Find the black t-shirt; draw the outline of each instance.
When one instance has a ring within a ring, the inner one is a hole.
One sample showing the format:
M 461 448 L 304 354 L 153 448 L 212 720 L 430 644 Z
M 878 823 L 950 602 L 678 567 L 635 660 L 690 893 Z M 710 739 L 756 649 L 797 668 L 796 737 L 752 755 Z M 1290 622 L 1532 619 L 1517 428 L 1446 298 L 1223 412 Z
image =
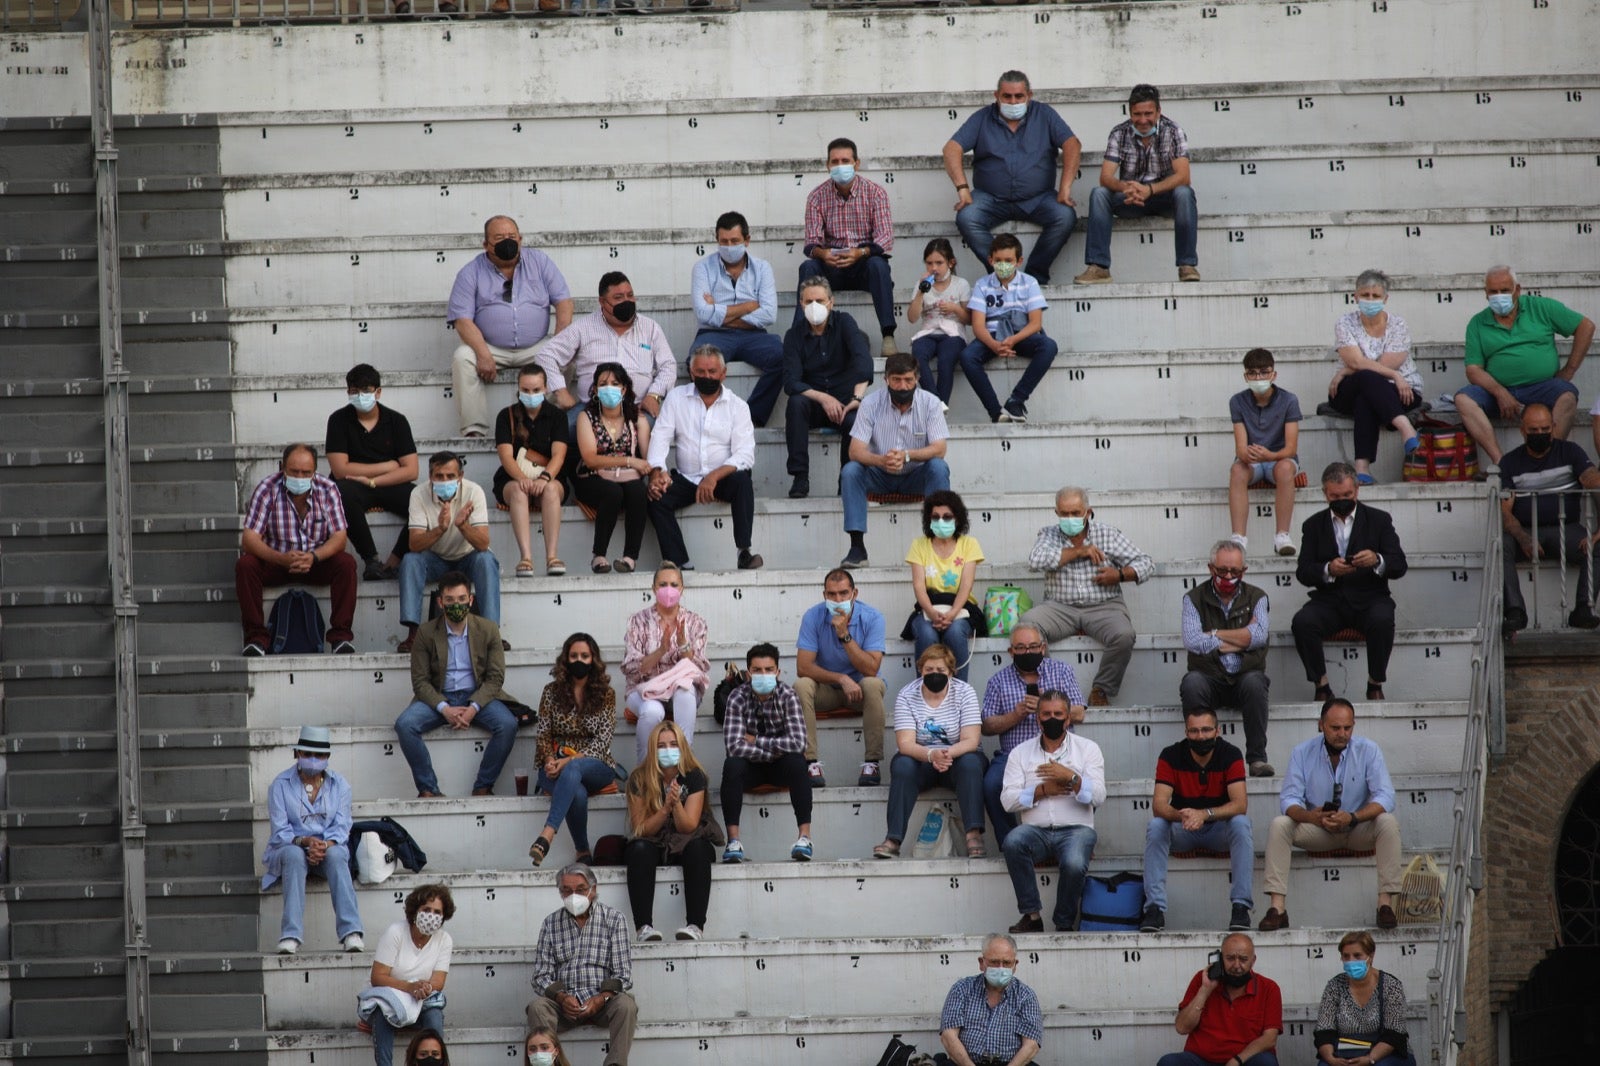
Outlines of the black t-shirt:
M 1172 786 L 1173 794 L 1170 803 L 1175 808 L 1205 809 L 1227 803 L 1227 785 L 1234 781 L 1245 781 L 1246 773 L 1243 757 L 1238 748 L 1219 737 L 1209 761 L 1203 768 L 1196 763 L 1186 740 L 1170 745 L 1160 753 L 1155 781 Z
M 1504 453 L 1500 464 L 1502 482 L 1517 491 L 1551 490 L 1578 486 L 1581 475 L 1593 466 L 1582 446 L 1567 440 L 1554 440 L 1545 456 L 1534 458 L 1524 444 Z M 1540 529 L 1552 528 L 1559 520 L 1559 504 L 1563 494 L 1551 493 L 1537 498 Z M 1519 497 L 1513 500 L 1512 515 L 1526 527 L 1531 526 L 1534 497 Z M 1574 492 L 1565 494 L 1565 521 L 1574 523 L 1582 518 L 1581 495 Z
M 381 403 L 377 405 L 378 421 L 370 432 L 359 422 L 359 411 L 347 404 L 334 411 L 328 418 L 324 453 L 344 453 L 352 463 L 375 464 L 400 459 L 417 451 L 412 431 L 405 416 Z
M 553 443 L 567 444 L 567 420 L 565 412 L 547 400 L 528 418 L 519 419 L 523 426 L 521 439 L 514 441 L 512 426 L 513 407 L 503 408 L 497 416 L 495 430 L 495 445 L 513 445 L 513 459 L 517 449 L 524 447 L 537 454 L 549 458 Z M 493 494 L 499 498 L 503 489 L 512 479 L 502 466 L 497 466 L 493 481 Z M 563 476 L 568 472 L 563 463 Z M 522 404 L 518 400 L 516 406 L 520 408 Z

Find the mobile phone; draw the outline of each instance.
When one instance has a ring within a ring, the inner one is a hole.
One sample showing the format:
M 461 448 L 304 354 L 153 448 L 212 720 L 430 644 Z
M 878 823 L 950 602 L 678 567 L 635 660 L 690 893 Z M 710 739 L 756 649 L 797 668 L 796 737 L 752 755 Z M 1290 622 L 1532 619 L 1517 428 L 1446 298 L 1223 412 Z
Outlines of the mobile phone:
M 1320 810 L 1325 813 L 1332 813 L 1337 811 L 1340 809 L 1339 804 L 1333 801 L 1330 801 L 1323 804 Z
M 1221 954 L 1220 950 L 1213 950 L 1208 954 L 1207 961 L 1208 965 L 1207 976 L 1213 981 L 1221 981 L 1224 973 Z
M 1039 694 L 1039 686 L 1036 684 L 1027 684 L 1025 687 L 1025 695 L 1032 697 L 1037 697 Z

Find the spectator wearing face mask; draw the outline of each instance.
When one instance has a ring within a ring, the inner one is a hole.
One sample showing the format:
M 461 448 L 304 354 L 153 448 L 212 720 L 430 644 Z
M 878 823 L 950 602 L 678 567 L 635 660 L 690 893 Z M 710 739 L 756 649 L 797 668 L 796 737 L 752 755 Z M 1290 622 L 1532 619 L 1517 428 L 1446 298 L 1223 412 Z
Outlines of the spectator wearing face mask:
M 604 1066 L 627 1066 L 639 1011 L 631 990 L 631 946 L 625 918 L 619 911 L 599 901 L 597 878 L 590 866 L 574 862 L 561 870 L 556 881 L 562 906 L 544 918 L 536 945 L 531 982 L 536 994 L 525 1009 L 528 1033 L 547 1031 L 563 1032 L 580 1025 L 594 1025 L 608 1030 Z
M 524 1048 L 528 1066 L 571 1066 L 570 1061 L 565 1054 L 557 1032 L 552 1028 L 539 1028 L 529 1033 L 525 1040 Z
M 709 684 L 709 662 L 706 658 L 707 628 L 704 618 L 680 605 L 685 583 L 681 569 L 668 561 L 657 568 L 652 584 L 654 603 L 630 616 L 624 637 L 624 656 L 622 667 L 627 684 L 624 718 L 636 727 L 636 761 L 643 763 L 650 750 L 648 737 L 661 721 L 672 719 L 692 742 L 699 705 Z
M 531 550 L 530 509 L 539 508 L 545 546 L 547 576 L 564 576 L 567 567 L 558 556 L 561 508 L 565 493 L 562 475 L 568 455 L 567 428 L 562 414 L 547 402 L 546 372 L 536 364 L 518 371 L 516 400 L 496 418 L 495 437 L 499 465 L 494 474 L 492 493 L 507 506 L 520 557 L 515 571 L 518 578 L 535 575 Z
M 1375 942 L 1370 933 L 1363 930 L 1346 933 L 1338 943 L 1343 972 L 1329 979 L 1322 996 L 1313 1037 L 1319 1061 L 1327 1066 L 1415 1066 L 1415 1059 L 1410 1051 L 1406 1023 L 1407 1003 L 1402 982 L 1396 975 L 1375 968 Z
M 867 340 L 848 313 L 834 309 L 832 289 L 826 277 L 807 278 L 799 292 L 805 321 L 793 324 L 784 339 L 784 388 L 789 397 L 786 413 L 787 472 L 793 477 L 789 498 L 806 498 L 809 494 L 809 428 L 833 427 L 844 440 L 848 440 L 863 398 L 872 381 L 873 369 Z M 841 449 L 842 462 L 848 449 Z
M 991 422 L 1026 423 L 1027 401 L 1052 364 L 1058 352 L 1058 344 L 1043 331 L 1043 312 L 1048 306 L 1038 282 L 1022 270 L 1021 243 L 1013 234 L 995 236 L 988 261 L 992 271 L 977 281 L 968 302 L 974 339 L 963 351 L 960 359 L 962 370 Z M 1003 406 L 999 400 L 985 366 L 994 360 L 1026 359 L 1026 367 Z
M 1193 976 L 1182 999 L 1174 1024 L 1178 1033 L 1186 1036 L 1184 1051 L 1163 1055 L 1157 1066 L 1277 1066 L 1276 1041 L 1283 1029 L 1281 992 L 1276 982 L 1252 971 L 1256 956 L 1252 938 L 1236 931 L 1224 939 L 1214 961 Z
M 444 1031 L 445 984 L 450 970 L 453 940 L 443 927 L 456 911 L 448 885 L 430 884 L 416 887 L 405 899 L 405 921 L 392 923 L 379 939 L 369 977 L 369 987 L 357 1000 L 365 1005 L 359 1013 L 363 1025 L 372 1033 L 375 1066 L 391 1066 L 395 1030 L 411 1024 L 439 1035 Z M 401 1017 L 393 1016 L 392 1000 L 379 990 L 393 990 L 416 1004 L 416 1016 L 413 1022 L 409 1006 Z
M 869 291 L 883 339 L 880 354 L 886 358 L 896 353 L 893 285 L 889 262 L 894 243 L 892 216 L 886 188 L 860 175 L 856 143 L 847 138 L 836 138 L 827 145 L 828 178 L 807 196 L 804 219 L 804 260 L 799 268 L 798 281 L 802 288 L 809 279 L 820 276 L 829 281 L 834 291 Z M 795 325 L 802 324 L 802 311 L 797 302 Z
M 627 276 L 618 270 L 603 274 L 598 284 L 599 306 L 595 311 L 575 321 L 570 329 L 553 336 L 539 351 L 538 362 L 545 369 L 554 400 L 567 411 L 569 433 L 575 430 L 577 419 L 592 394 L 596 369 L 603 363 L 621 363 L 644 394 L 638 407 L 653 423 L 658 417 L 666 395 L 676 381 L 676 363 L 664 331 L 656 320 L 638 313 L 634 290 Z
M 655 886 L 660 866 L 682 867 L 686 924 L 676 931 L 677 941 L 700 940 L 706 924 L 715 851 L 726 840 L 709 803 L 709 779 L 689 746 L 688 738 L 675 722 L 665 721 L 656 726 L 648 738 L 650 757 L 642 758 L 627 781 L 628 818 L 632 838 L 624 848 L 630 902 L 639 942 L 662 941 L 663 935 L 653 927 Z
M 912 341 L 912 353 L 918 365 L 920 387 L 935 394 L 947 408 L 953 390 L 955 366 L 967 344 L 971 314 L 968 308 L 972 285 L 955 273 L 956 257 L 950 242 L 944 238 L 933 238 L 924 248 L 925 273 L 907 307 L 907 321 L 920 326 Z
M 947 995 L 941 1012 L 940 1039 L 943 1051 L 933 1057 L 936 1066 L 1009 1064 L 1017 1066 L 1031 1062 L 1043 1047 L 1042 1015 L 1036 993 L 1015 976 L 1019 963 L 1016 942 L 1007 934 L 993 934 L 985 941 L 978 974 L 956 980 Z
M 986 621 L 973 587 L 977 565 L 985 559 L 979 541 L 969 534 L 968 512 L 959 494 L 946 490 L 925 496 L 922 511 L 923 536 L 913 540 L 904 561 L 909 565 L 915 606 L 900 637 L 913 639 L 917 656 L 937 642 L 950 648 L 958 663 L 957 678 L 968 681 L 971 637 L 986 635 Z
M 770 264 L 749 252 L 750 228 L 744 215 L 731 211 L 718 216 L 714 231 L 717 247 L 696 264 L 692 275 L 691 300 L 698 328 L 690 351 L 709 344 L 720 349 L 728 360 L 748 363 L 760 372 L 759 380 L 747 399 L 754 425 L 762 428 L 770 418 L 783 384 L 783 340 L 769 331 L 778 317 L 775 278 Z
M 475 591 L 478 614 L 499 627 L 501 566 L 490 547 L 488 504 L 482 487 L 464 477 L 464 459 L 447 449 L 428 457 L 429 480 L 412 491 L 408 523 L 410 552 L 403 558 L 400 570 L 400 620 L 408 634 L 396 647 L 397 653 L 410 653 L 421 620 L 424 587 L 451 571 L 466 572 Z
M 306 878 L 314 873 L 328 882 L 336 920 L 336 934 L 346 952 L 365 949 L 361 921 L 350 870 L 349 837 L 352 824 L 351 787 L 344 777 L 328 768 L 331 751 L 330 731 L 325 727 L 303 726 L 294 749 L 295 763 L 275 777 L 268 788 L 269 839 L 262 860 L 265 870 L 260 887 L 263 892 L 282 880 L 284 900 L 278 953 L 291 955 L 299 950 L 303 937 Z
M 850 571 L 839 567 L 824 576 L 823 601 L 810 607 L 801 618 L 797 641 L 795 689 L 804 715 L 806 731 L 805 757 L 812 788 L 826 787 L 825 774 L 819 755 L 816 720 L 820 717 L 862 716 L 863 759 L 857 786 L 876 786 L 881 783 L 880 764 L 883 754 L 886 686 L 879 674 L 886 649 L 886 626 L 882 613 L 861 599 Z
M 738 835 L 745 791 L 758 786 L 776 786 L 788 791 L 798 828 L 798 837 L 789 854 L 794 861 L 809 861 L 814 853 L 811 838 L 812 789 L 803 752 L 806 742 L 805 721 L 800 702 L 793 688 L 779 680 L 779 651 L 768 642 L 753 646 L 747 654 L 748 679 L 728 695 L 724 725 L 724 741 L 726 749 L 721 788 L 722 805 L 728 840 L 723 857 L 723 863 L 741 863 L 746 855 Z
M 1381 429 L 1388 424 L 1400 434 L 1404 453 L 1409 457 L 1421 442 L 1410 419 L 1423 405 L 1423 380 L 1413 359 L 1410 332 L 1404 319 L 1387 308 L 1390 280 L 1381 270 L 1369 269 L 1359 274 L 1353 296 L 1357 309 L 1338 317 L 1335 328 L 1336 371 L 1327 391 L 1333 409 L 1354 419 L 1354 465 L 1359 481 L 1365 476 L 1370 484 L 1370 463 L 1375 460 Z
M 1297 397 L 1276 385 L 1275 358 L 1270 351 L 1258 347 L 1247 353 L 1243 360 L 1246 389 L 1230 397 L 1229 405 L 1236 455 L 1230 469 L 1229 504 L 1232 538 L 1241 548 L 1247 548 L 1248 489 L 1255 482 L 1264 481 L 1275 486 L 1275 519 L 1274 551 L 1279 555 L 1292 556 L 1296 551 L 1290 532 L 1298 470 L 1298 435 L 1301 413 Z
M 337 484 L 344 507 L 349 544 L 363 561 L 365 581 L 396 578 L 400 561 L 408 549 L 407 530 L 402 526 L 388 559 L 380 560 L 367 520 L 368 509 L 380 509 L 403 519 L 408 516 L 409 498 L 418 474 L 418 456 L 411 428 L 405 416 L 382 402 L 381 377 L 377 369 L 366 363 L 353 366 L 346 376 L 348 403 L 329 415 L 324 447 L 332 480 Z
M 1246 742 L 1245 756 L 1251 776 L 1268 777 L 1276 771 L 1266 760 L 1269 679 L 1265 673 L 1269 625 L 1269 603 L 1265 591 L 1242 580 L 1247 569 L 1243 548 L 1231 539 L 1217 542 L 1211 550 L 1209 580 L 1197 585 L 1183 596 L 1181 626 L 1187 657 L 1187 671 L 1180 684 L 1180 696 L 1185 712 L 1222 707 L 1238 707 L 1243 717 Z

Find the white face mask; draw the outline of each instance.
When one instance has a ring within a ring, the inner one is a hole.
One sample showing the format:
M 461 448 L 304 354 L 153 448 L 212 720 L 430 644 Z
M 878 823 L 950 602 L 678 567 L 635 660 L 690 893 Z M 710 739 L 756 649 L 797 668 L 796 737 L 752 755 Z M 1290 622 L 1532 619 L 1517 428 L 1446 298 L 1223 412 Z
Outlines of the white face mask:
M 415 924 L 418 931 L 430 937 L 441 929 L 444 923 L 444 919 L 441 913 L 430 911 L 419 911 L 416 916 Z
M 581 917 L 590 909 L 591 900 L 585 895 L 575 893 L 564 898 L 563 905 L 568 912 L 575 917 Z
M 805 304 L 804 315 L 808 322 L 814 326 L 820 326 L 826 322 L 830 313 L 829 309 L 822 301 L 812 301 Z
M 530 1066 L 554 1066 L 555 1062 L 555 1053 L 552 1051 L 534 1051 L 527 1053 L 527 1060 Z

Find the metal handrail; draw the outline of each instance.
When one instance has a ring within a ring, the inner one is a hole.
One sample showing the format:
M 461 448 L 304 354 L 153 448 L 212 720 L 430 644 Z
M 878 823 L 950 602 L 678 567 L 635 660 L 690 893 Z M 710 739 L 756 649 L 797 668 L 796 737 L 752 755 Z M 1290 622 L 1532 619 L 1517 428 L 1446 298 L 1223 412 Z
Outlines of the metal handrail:
M 1481 822 L 1489 750 L 1503 750 L 1504 732 L 1503 644 L 1499 624 L 1502 613 L 1504 561 L 1502 549 L 1498 477 L 1492 473 L 1482 502 L 1485 516 L 1484 587 L 1481 597 L 1479 646 L 1474 654 L 1466 731 L 1460 776 L 1453 792 L 1452 839 L 1442 896 L 1443 905 L 1434 964 L 1428 974 L 1428 1011 L 1432 1064 L 1450 1066 L 1466 1041 L 1468 1021 L 1465 1006 L 1468 949 L 1474 901 L 1485 882 Z
M 1557 528 L 1563 528 L 1567 523 L 1567 496 L 1575 494 L 1580 495 L 1580 515 L 1578 524 L 1587 536 L 1597 528 L 1596 500 L 1592 492 L 1577 485 L 1539 490 L 1501 490 L 1500 500 L 1524 498 L 1535 499 L 1544 496 L 1555 496 L 1557 504 Z M 1557 556 L 1560 574 L 1560 591 L 1559 614 L 1565 616 L 1568 610 L 1568 558 L 1565 536 L 1558 538 Z M 1590 591 L 1588 606 L 1593 610 L 1595 595 L 1593 552 L 1583 552 L 1583 563 L 1586 573 L 1586 586 Z M 1533 629 L 1540 629 L 1538 583 L 1534 580 L 1531 592 L 1532 609 L 1529 613 Z M 1539 508 L 1535 505 L 1531 511 L 1531 522 L 1527 528 L 1535 546 L 1539 545 Z M 1530 558 L 1530 566 L 1536 569 L 1540 559 Z M 1506 560 L 1504 565 L 1515 569 L 1515 560 Z

